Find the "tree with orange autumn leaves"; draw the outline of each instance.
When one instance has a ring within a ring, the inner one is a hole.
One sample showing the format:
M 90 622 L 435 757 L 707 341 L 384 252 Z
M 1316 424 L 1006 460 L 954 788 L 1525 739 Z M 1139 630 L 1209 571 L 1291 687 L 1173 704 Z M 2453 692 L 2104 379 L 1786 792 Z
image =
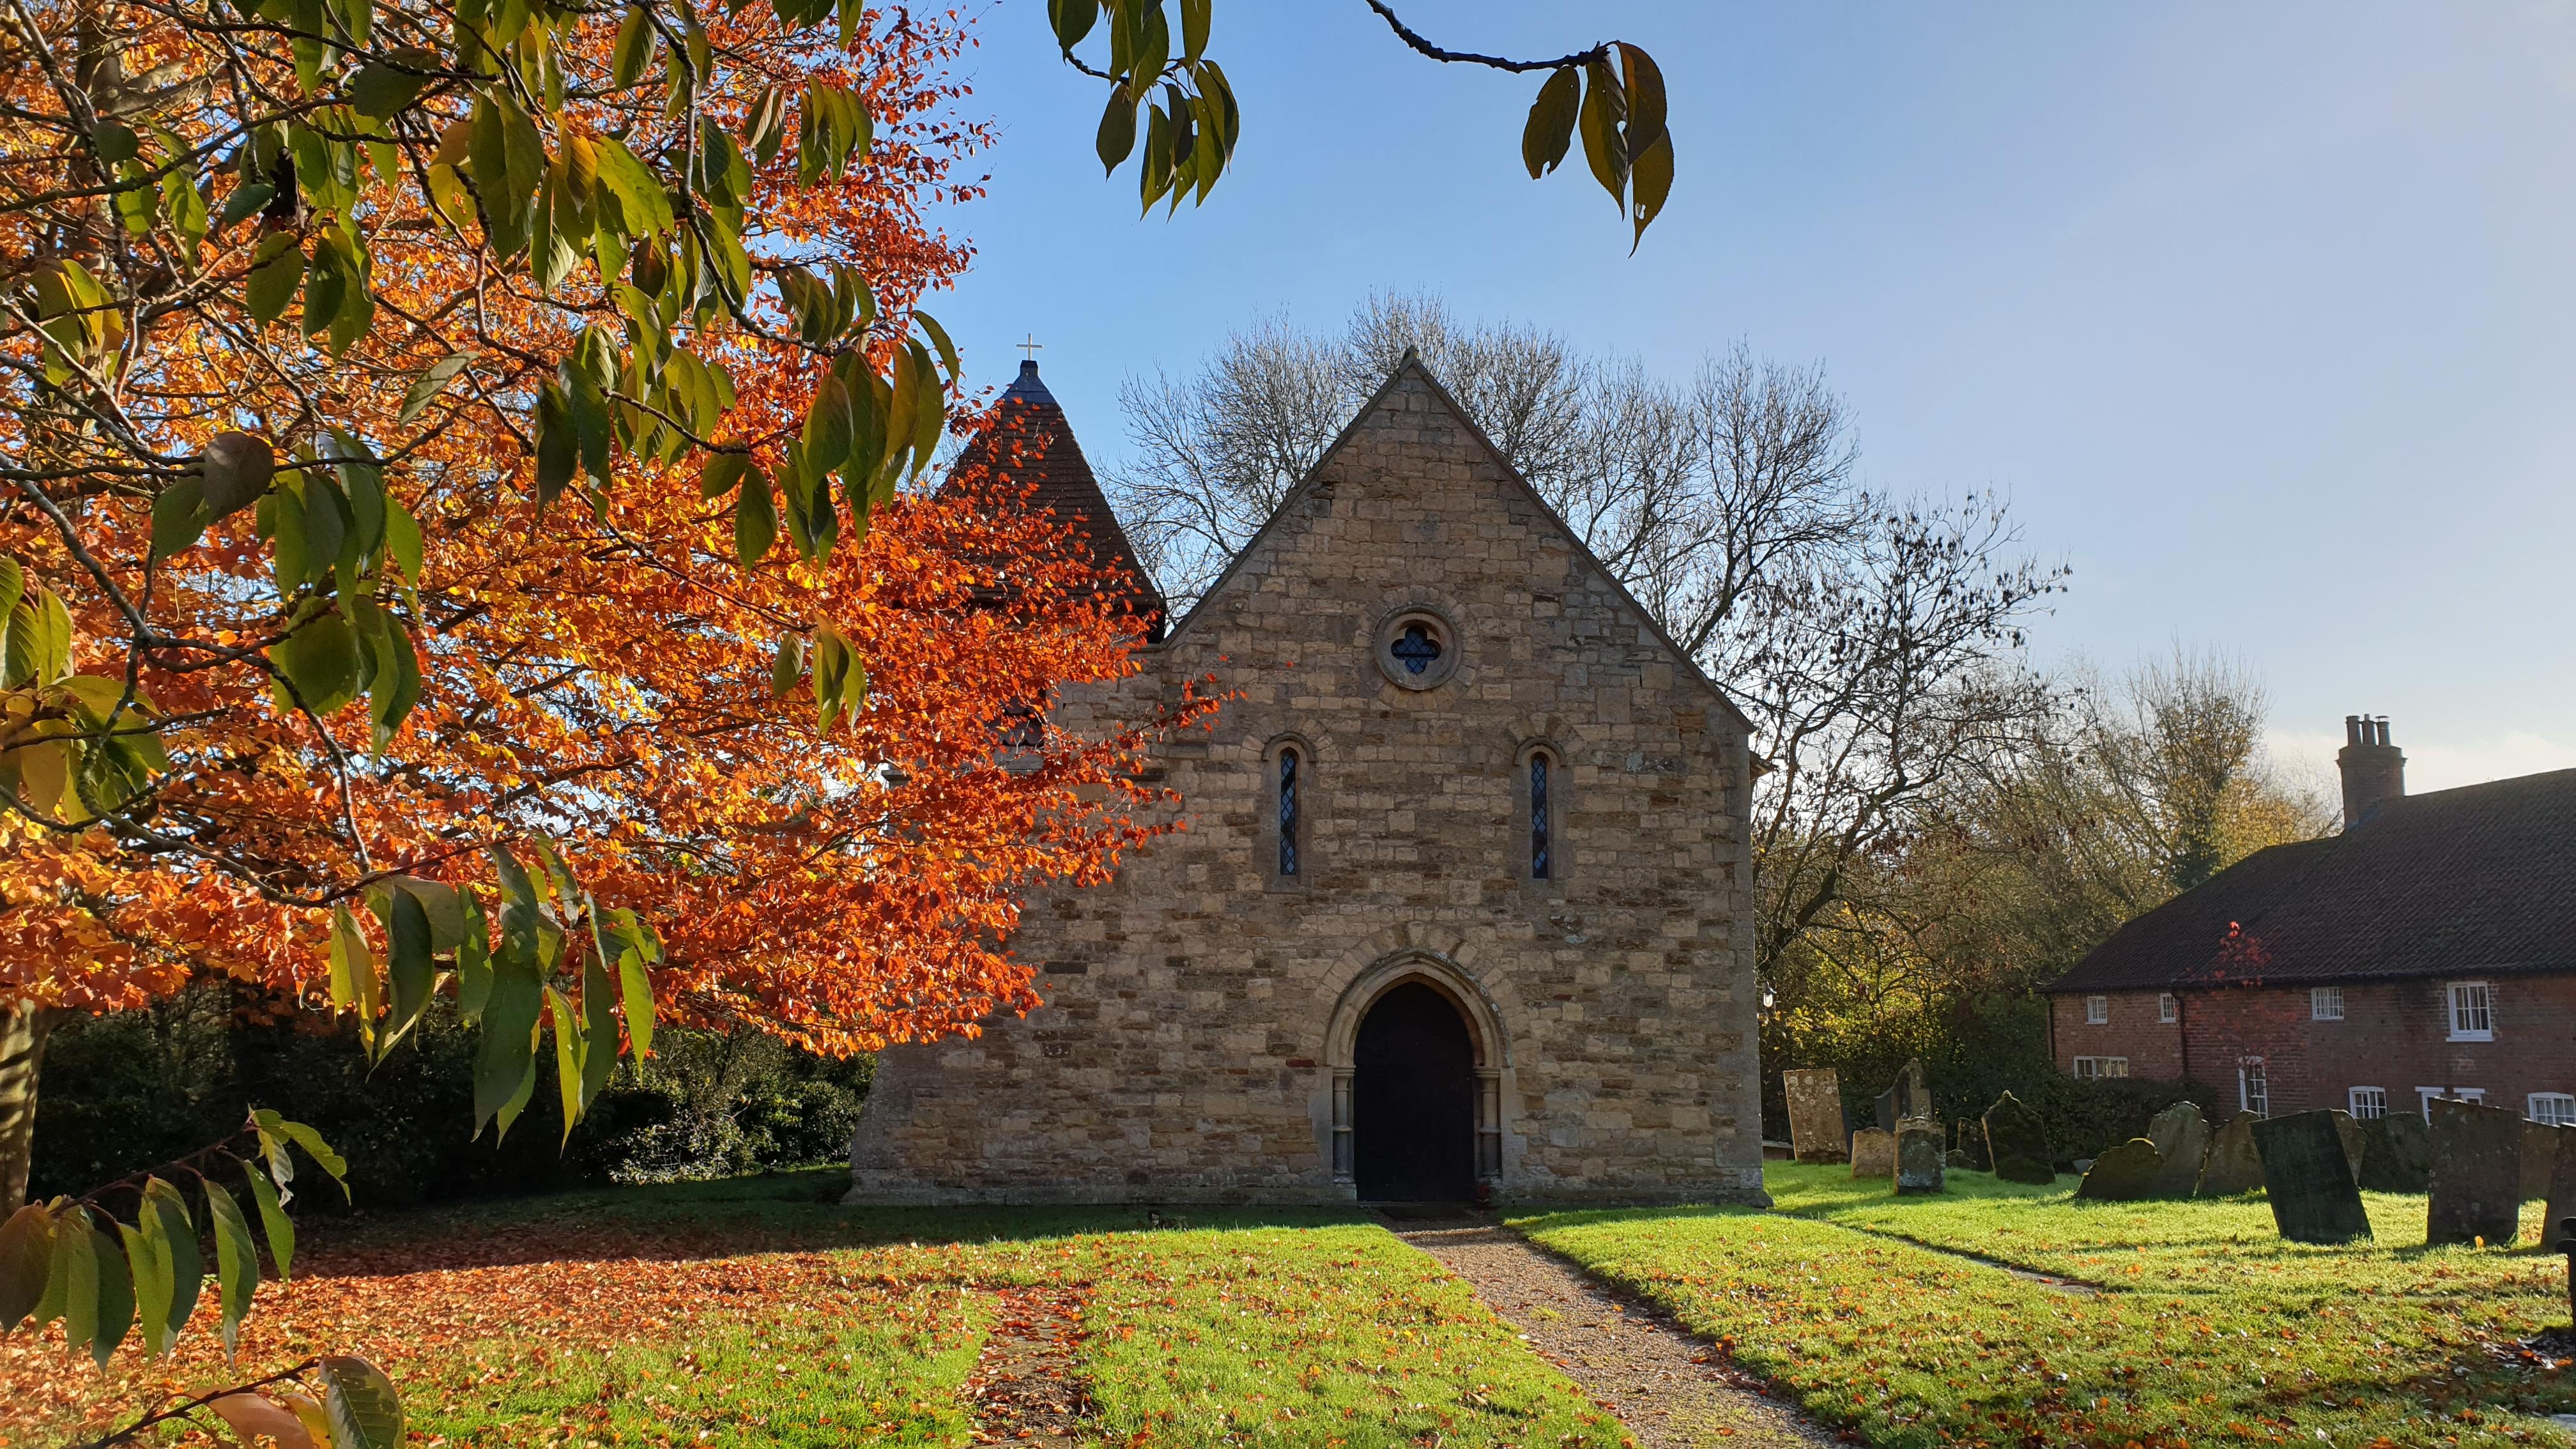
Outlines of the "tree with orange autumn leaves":
M 1007 942 L 1029 882 L 1099 883 L 1134 840 L 1139 746 L 1211 707 L 1197 696 L 1127 733 L 1002 750 L 998 726 L 1063 684 L 1123 674 L 1141 628 L 1062 530 L 986 478 L 921 489 L 960 393 L 958 356 L 920 302 L 966 259 L 924 219 L 982 133 L 951 115 L 961 22 L 847 0 L 6 0 L 0 30 L 0 922 L 0 1195 L 19 1196 L 44 1026 L 59 1011 L 128 1007 L 215 972 L 352 1014 L 370 1052 L 391 1051 L 442 989 L 482 1028 L 476 1113 L 508 1127 L 551 1035 L 567 1127 L 659 1015 L 754 1023 L 829 1052 L 957 1032 L 1036 1000 Z M 1241 117 L 1208 45 L 1209 0 L 1052 0 L 1048 17 L 1067 60 L 1110 86 L 1097 149 L 1111 171 L 1134 156 L 1145 206 L 1204 198 L 1229 163 Z M 1579 133 L 1593 173 L 1641 235 L 1671 182 L 1660 75 L 1633 45 L 1527 63 L 1439 50 L 1370 2 L 1406 42 L 1431 57 L 1547 74 L 1521 145 L 1533 177 L 1554 169 Z M 194 1210 L 145 1183 L 138 1238 L 99 1203 L 58 1204 L 12 1221 L 73 1255 L 125 1253 L 139 1295 L 151 1254 L 193 1256 Z M 142 1313 L 174 1333 L 197 1290 L 186 1274 Z M 59 1297 L 19 1304 L 0 1280 L 0 1329 Z M 261 1155 L 282 1161 L 281 1125 L 258 1123 Z

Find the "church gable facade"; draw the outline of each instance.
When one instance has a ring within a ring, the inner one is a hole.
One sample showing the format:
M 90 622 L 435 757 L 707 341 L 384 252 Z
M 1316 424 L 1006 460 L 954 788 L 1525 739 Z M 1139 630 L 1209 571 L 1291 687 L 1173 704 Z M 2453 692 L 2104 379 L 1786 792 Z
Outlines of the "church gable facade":
M 1183 827 L 1128 855 L 1113 885 L 1032 898 L 1014 950 L 1040 966 L 1041 1009 L 989 1023 L 981 1036 L 885 1051 L 853 1147 L 853 1202 L 1760 1201 L 1761 1185 L 1748 829 L 1752 760 L 1745 722 L 1496 454 L 1427 372 L 1410 359 L 1135 677 L 1059 700 L 1053 723 L 1080 732 L 1138 713 L 1201 678 L 1233 695 L 1213 725 L 1156 748 Z

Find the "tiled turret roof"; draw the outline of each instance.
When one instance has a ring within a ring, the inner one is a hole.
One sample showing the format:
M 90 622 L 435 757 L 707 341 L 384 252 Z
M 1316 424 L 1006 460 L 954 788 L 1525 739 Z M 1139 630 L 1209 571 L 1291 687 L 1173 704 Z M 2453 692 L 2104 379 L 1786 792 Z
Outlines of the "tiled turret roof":
M 990 424 L 963 448 L 951 476 L 974 471 L 1032 488 L 1031 503 L 1068 522 L 1086 537 L 1102 576 L 1123 580 L 1119 590 L 1131 598 L 1133 610 L 1147 621 L 1148 639 L 1160 640 L 1165 630 L 1166 606 L 1110 506 L 1073 433 L 1063 409 L 1041 381 L 1035 360 L 1024 360 L 1015 381 L 997 401 Z

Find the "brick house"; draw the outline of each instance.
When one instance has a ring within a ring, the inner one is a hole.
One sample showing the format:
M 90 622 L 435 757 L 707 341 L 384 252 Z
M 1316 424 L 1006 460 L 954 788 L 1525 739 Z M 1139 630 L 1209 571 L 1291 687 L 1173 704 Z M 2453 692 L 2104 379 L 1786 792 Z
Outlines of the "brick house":
M 2576 769 L 2406 796 L 2402 760 L 2383 719 L 2353 716 L 2340 755 L 2346 825 L 2338 836 L 2267 848 L 2122 927 L 2074 969 L 2049 986 L 2052 1052 L 2059 1068 L 2075 1075 L 2192 1079 L 2221 1092 L 2219 1106 L 2271 1114 L 2332 1107 L 2363 1117 L 2418 1110 L 2437 1094 L 2513 1107 L 2539 1122 L 2576 1123 Z

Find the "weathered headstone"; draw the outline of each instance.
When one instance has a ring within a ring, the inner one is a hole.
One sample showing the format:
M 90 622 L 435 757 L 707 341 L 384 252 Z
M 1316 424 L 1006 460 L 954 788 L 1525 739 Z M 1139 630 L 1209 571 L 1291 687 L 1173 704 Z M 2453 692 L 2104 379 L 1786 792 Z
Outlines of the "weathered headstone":
M 2424 1118 L 2412 1112 L 2399 1112 L 2359 1123 L 2368 1145 L 2362 1164 L 2361 1185 L 2365 1190 L 2420 1194 L 2428 1189 L 2430 1166 L 2430 1142 Z
M 2310 1111 L 2252 1122 L 2249 1131 L 2262 1164 L 2264 1186 L 2281 1236 L 2286 1240 L 2313 1243 L 2340 1243 L 2372 1236 L 2340 1129 L 2330 1111 Z
M 1946 1167 L 1951 1171 L 1978 1170 L 1973 1156 L 1964 1149 L 1954 1148 L 1948 1151 L 1945 1158 Z
M 2429 1103 L 2432 1166 L 2429 1185 L 2427 1243 L 2433 1245 L 2482 1241 L 2489 1245 L 2511 1246 L 2518 1236 L 2521 1195 L 2522 1119 L 2508 1109 L 2438 1097 Z
M 1783 1074 L 1795 1160 L 1808 1163 L 1831 1163 L 1844 1161 L 1848 1155 L 1848 1134 L 1838 1076 L 1833 1069 L 1787 1070 Z
M 2252 1130 L 2257 1118 L 2248 1113 L 2239 1113 L 2213 1133 L 2195 1190 L 2196 1197 L 2228 1197 L 2250 1192 L 2264 1186 L 2263 1164 Z
M 2576 1143 L 2561 1139 L 2562 1147 L 2553 1166 L 2544 1219 L 2544 1241 L 2554 1250 L 2562 1237 L 2576 1237 L 2576 1229 L 2563 1229 L 2567 1219 L 2576 1218 Z M 2576 1262 L 2571 1262 L 2571 1275 L 2576 1275 Z M 2571 1287 L 2576 1287 L 2576 1276 L 2571 1276 Z
M 2045 1124 L 2039 1113 L 2006 1091 L 1984 1115 L 1983 1124 L 1994 1173 L 2005 1180 L 2043 1185 L 2053 1183 L 2055 1174 L 2046 1139 Z
M 1917 1118 L 1902 1121 L 1896 1136 L 1896 1192 L 1900 1195 L 1933 1194 L 1945 1191 L 1945 1160 L 1939 1128 L 1929 1120 Z
M 2340 1109 L 2328 1109 L 2347 1159 L 2350 1174 L 2357 1186 L 2363 1174 L 2368 1139 L 2359 1122 L 2347 1111 Z
M 1873 1128 L 1867 1128 L 1854 1133 L 1851 1143 L 1851 1176 L 1856 1179 L 1869 1178 L 1889 1179 L 1894 1176 L 1896 1168 L 1896 1139 L 1892 1133 Z
M 2150 1139 L 2136 1138 L 2110 1148 L 2093 1161 L 2075 1192 L 2078 1198 L 2120 1201 L 2137 1200 L 2155 1196 L 2154 1187 L 2161 1178 L 2166 1159 Z
M 2155 1116 L 2149 1124 L 2148 1138 L 2157 1150 L 2162 1161 L 2159 1170 L 2146 1195 L 2157 1198 L 2188 1198 L 2196 1191 L 2202 1164 L 2208 1148 L 2210 1129 L 2197 1104 L 2187 1101 L 2177 1102 Z
M 2548 1198 L 2550 1184 L 2558 1159 L 2566 1149 L 2564 1145 L 2570 1137 L 2576 1137 L 2576 1129 L 2527 1121 L 2523 1123 L 2523 1138 L 2521 1150 L 2521 1196 L 2524 1201 Z
M 1892 1084 L 1890 1091 L 1898 1120 L 1929 1119 L 1934 1116 L 1934 1107 L 1925 1070 L 1919 1060 L 1910 1060 Z
M 1956 1124 L 1956 1143 L 1954 1152 L 1967 1158 L 1964 1167 L 1979 1171 L 1990 1171 L 1991 1163 L 1982 1123 L 1974 1119 L 1962 1118 Z
M 1874 1100 L 1874 1114 L 1878 1129 L 1892 1134 L 1900 1118 L 1896 1105 L 1896 1092 L 1892 1089 L 1878 1095 Z

